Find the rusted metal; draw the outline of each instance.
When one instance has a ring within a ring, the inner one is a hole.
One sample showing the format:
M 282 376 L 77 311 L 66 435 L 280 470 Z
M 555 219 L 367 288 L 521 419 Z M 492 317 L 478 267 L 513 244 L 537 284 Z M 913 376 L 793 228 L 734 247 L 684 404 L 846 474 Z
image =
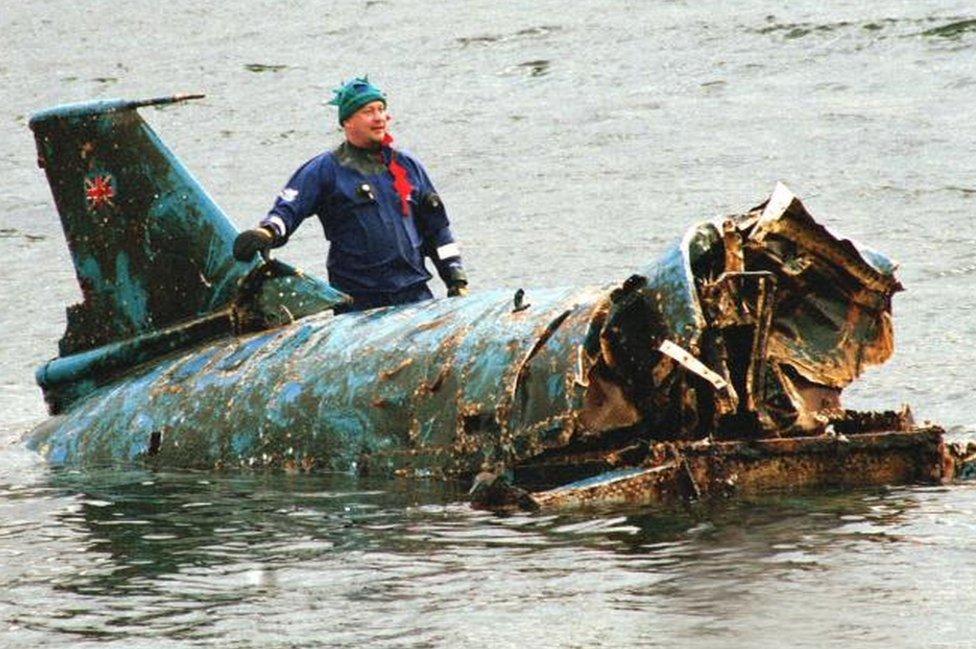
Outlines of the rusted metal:
M 71 309 L 59 356 L 37 372 L 52 412 L 63 413 L 35 430 L 28 442 L 53 463 L 139 462 L 159 466 L 282 468 L 289 471 L 321 469 L 469 479 L 480 474 L 478 502 L 509 498 L 506 506 L 574 504 L 709 497 L 717 493 L 819 485 L 854 485 L 943 479 L 949 464 L 937 429 L 916 429 L 906 416 L 866 415 L 843 411 L 840 392 L 868 365 L 885 361 L 892 352 L 891 297 L 901 288 L 890 260 L 829 233 L 782 184 L 755 210 L 695 225 L 657 260 L 616 286 L 480 292 L 470 296 L 337 316 L 329 311 L 348 299 L 327 284 L 273 259 L 257 265 L 234 263 L 230 250 L 235 228 L 135 110 L 144 103 L 119 100 L 61 107 L 35 115 L 31 121 L 85 299 Z M 540 485 L 535 493 L 506 497 L 506 476 Z
M 954 471 L 946 465 L 942 429 L 932 427 L 923 429 L 855 434 L 846 437 L 824 436 L 716 442 L 705 441 L 660 443 L 656 445 L 644 466 L 620 469 L 548 490 L 529 494 L 533 508 L 561 508 L 613 504 L 643 505 L 672 503 L 683 500 L 818 487 L 858 487 L 889 484 L 938 483 L 955 477 Z M 511 501 L 499 499 L 499 507 L 512 506 Z

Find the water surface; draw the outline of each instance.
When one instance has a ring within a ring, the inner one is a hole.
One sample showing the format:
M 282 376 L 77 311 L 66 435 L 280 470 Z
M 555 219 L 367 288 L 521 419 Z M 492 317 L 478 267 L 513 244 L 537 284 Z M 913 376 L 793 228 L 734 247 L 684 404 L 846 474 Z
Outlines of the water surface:
M 896 356 L 848 391 L 849 406 L 888 409 L 910 401 L 919 418 L 940 421 L 958 437 L 976 432 L 973 367 L 976 179 L 976 17 L 970 3 L 920 1 L 825 7 L 821 3 L 535 2 L 520 6 L 477 0 L 438 5 L 405 0 L 323 4 L 247 0 L 221 8 L 188 2 L 73 3 L 57 0 L 3 7 L 0 126 L 0 330 L 0 630 L 3 646 L 499 646 L 976 646 L 972 636 L 976 493 L 970 485 L 801 495 L 703 505 L 672 511 L 595 511 L 555 516 L 488 517 L 459 505 L 464 485 L 359 480 L 344 476 L 50 471 L 16 446 L 22 434 L 47 416 L 32 371 L 55 353 L 67 306 L 81 296 L 26 122 L 31 112 L 59 103 L 107 97 L 143 98 L 179 91 L 206 91 L 204 101 L 143 112 L 241 228 L 255 223 L 296 165 L 339 140 L 333 113 L 321 104 L 340 80 L 366 72 L 390 93 L 398 140 L 426 162 L 450 210 L 474 288 L 599 283 L 628 277 L 697 219 L 750 208 L 784 179 L 824 224 L 897 259 L 906 292 L 895 297 Z M 324 276 L 324 241 L 314 224 L 300 230 L 281 258 Z

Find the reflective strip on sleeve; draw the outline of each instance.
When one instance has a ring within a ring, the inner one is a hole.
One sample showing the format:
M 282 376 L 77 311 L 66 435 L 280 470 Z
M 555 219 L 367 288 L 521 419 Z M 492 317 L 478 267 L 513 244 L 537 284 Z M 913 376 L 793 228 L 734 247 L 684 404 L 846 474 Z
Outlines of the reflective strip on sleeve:
M 287 232 L 287 228 L 283 220 L 279 216 L 271 215 L 262 220 L 261 225 L 270 227 L 276 231 L 278 237 L 285 237 Z
M 456 243 L 452 242 L 453 243 L 446 244 L 437 248 L 437 255 L 439 259 L 444 260 L 454 257 L 460 257 L 460 249 Z

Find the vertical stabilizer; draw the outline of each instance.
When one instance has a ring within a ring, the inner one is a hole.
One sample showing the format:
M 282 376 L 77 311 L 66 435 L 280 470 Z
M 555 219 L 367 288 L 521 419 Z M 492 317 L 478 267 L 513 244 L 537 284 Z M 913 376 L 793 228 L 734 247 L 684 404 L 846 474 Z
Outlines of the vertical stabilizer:
M 177 101 L 191 97 L 177 96 L 145 101 L 110 100 L 61 106 L 35 114 L 29 122 L 37 143 L 39 165 L 44 168 L 57 206 L 84 300 L 68 308 L 66 331 L 58 348 L 64 356 L 147 333 L 200 316 L 226 305 L 231 300 L 237 280 L 253 266 L 235 262 L 230 251 L 237 229 L 137 112 L 137 107 Z

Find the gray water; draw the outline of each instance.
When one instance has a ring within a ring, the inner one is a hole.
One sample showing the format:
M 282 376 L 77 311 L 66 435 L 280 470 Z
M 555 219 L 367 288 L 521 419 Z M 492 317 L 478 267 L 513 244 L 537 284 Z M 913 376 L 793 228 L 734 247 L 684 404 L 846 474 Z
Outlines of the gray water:
M 971 620 L 976 603 L 976 489 L 969 485 L 813 494 L 697 505 L 672 511 L 609 510 L 560 515 L 493 517 L 461 506 L 463 485 L 314 476 L 52 471 L 18 446 L 21 436 L 47 416 L 32 371 L 55 353 L 67 305 L 80 299 L 68 254 L 26 123 L 31 112 L 60 103 L 107 97 L 145 98 L 184 90 L 208 93 L 203 101 L 143 113 L 241 228 L 256 222 L 295 166 L 339 139 L 333 113 L 322 104 L 339 80 L 366 72 L 390 94 L 398 141 L 426 162 L 450 210 L 474 288 L 596 283 L 622 279 L 652 258 L 692 221 L 748 208 L 764 199 L 776 180 L 785 180 L 824 224 L 897 259 L 906 291 L 895 298 L 896 355 L 846 392 L 850 407 L 889 408 L 910 402 L 919 418 L 940 422 L 957 438 L 976 434 L 973 385 L 976 170 L 976 12 L 969 2 L 776 3 L 626 2 L 438 3 L 384 0 L 324 4 L 246 0 L 220 8 L 194 2 L 0 2 L 0 442 L 0 646 L 618 646 L 976 646 Z M 305 226 L 280 257 L 324 276 L 324 246 L 318 227 Z

